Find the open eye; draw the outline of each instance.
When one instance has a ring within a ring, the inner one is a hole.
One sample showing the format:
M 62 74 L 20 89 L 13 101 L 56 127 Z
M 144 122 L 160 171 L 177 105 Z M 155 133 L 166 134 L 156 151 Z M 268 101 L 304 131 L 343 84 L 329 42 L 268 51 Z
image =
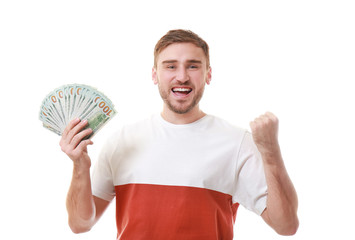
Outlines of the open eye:
M 173 65 L 167 65 L 166 68 L 169 69 L 175 69 L 175 66 Z
M 189 68 L 192 69 L 197 69 L 199 67 L 196 65 L 189 65 Z

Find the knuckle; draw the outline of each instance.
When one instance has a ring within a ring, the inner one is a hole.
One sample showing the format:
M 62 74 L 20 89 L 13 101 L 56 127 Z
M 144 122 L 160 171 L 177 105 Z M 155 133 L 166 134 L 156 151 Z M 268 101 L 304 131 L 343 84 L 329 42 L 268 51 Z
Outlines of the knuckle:
M 80 141 L 80 135 L 78 134 L 74 136 L 72 140 L 73 142 Z
M 62 151 L 65 152 L 66 150 L 66 148 L 64 144 L 61 143 L 59 144 Z

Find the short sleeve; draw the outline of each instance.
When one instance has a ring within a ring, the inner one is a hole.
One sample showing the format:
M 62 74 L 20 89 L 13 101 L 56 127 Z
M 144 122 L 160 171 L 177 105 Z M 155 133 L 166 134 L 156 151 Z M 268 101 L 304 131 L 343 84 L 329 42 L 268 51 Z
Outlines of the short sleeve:
M 111 159 L 113 155 L 115 148 L 115 143 L 114 139 L 110 138 L 106 142 L 101 151 L 98 159 L 94 167 L 92 174 L 92 191 L 94 196 L 101 198 L 107 201 L 112 201 L 115 196 L 115 189 L 113 181 L 113 175 L 111 165 Z
M 266 207 L 267 193 L 267 187 L 265 175 L 261 155 L 258 150 L 253 140 L 250 132 L 245 132 L 245 134 L 239 150 L 237 161 L 236 174 L 236 185 L 233 197 L 233 203 L 237 202 L 243 206 L 247 209 L 250 210 L 259 215 L 264 211 Z

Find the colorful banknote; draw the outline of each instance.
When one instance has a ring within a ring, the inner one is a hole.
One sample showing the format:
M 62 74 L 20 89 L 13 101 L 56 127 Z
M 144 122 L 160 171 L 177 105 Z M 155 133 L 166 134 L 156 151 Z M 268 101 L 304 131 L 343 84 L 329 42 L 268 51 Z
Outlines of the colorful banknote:
M 57 88 L 50 92 L 43 100 L 40 108 L 39 119 L 43 122 L 43 126 L 61 136 L 65 128 L 70 121 L 75 118 L 79 118 L 82 120 L 87 120 L 88 122 L 87 128 L 91 128 L 94 132 L 86 138 L 90 138 L 116 114 L 113 103 L 102 93 L 95 88 L 87 85 L 79 84 L 69 84 Z

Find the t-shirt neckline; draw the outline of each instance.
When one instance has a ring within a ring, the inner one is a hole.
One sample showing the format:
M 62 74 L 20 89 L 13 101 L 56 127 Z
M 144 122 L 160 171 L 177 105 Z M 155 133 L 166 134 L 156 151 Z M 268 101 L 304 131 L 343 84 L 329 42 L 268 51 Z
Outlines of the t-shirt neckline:
M 196 125 L 203 124 L 203 122 L 207 121 L 207 119 L 211 116 L 207 114 L 201 118 L 191 123 L 185 124 L 176 124 L 169 122 L 162 117 L 161 113 L 157 113 L 159 114 L 156 114 L 159 121 L 163 124 L 168 127 L 175 128 L 186 128 L 195 127 Z

